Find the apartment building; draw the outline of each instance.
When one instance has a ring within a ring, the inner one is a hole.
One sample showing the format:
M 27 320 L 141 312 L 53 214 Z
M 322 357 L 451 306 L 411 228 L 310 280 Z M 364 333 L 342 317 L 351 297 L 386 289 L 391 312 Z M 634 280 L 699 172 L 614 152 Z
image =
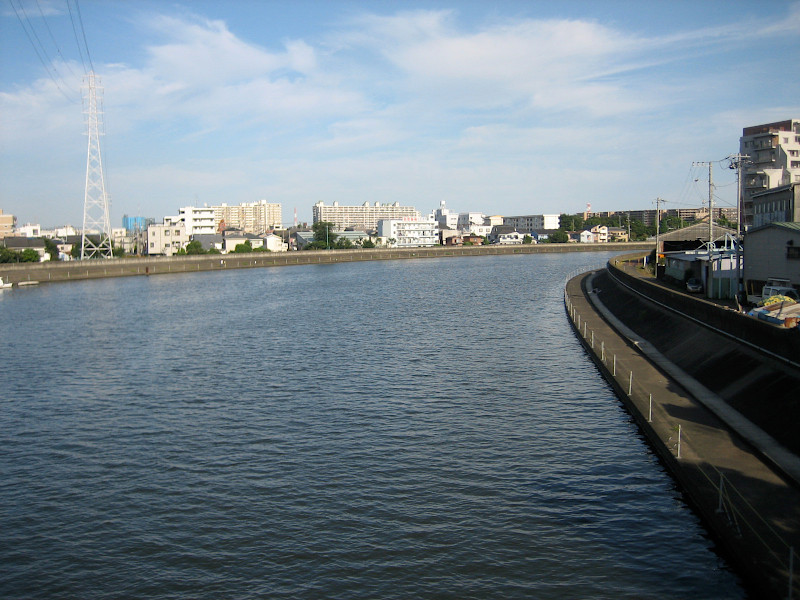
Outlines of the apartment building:
M 521 232 L 529 232 L 545 230 L 552 230 L 559 229 L 560 225 L 559 220 L 561 215 L 555 214 L 549 214 L 547 215 L 532 215 L 512 216 L 504 217 L 502 224 L 510 226 Z
M 207 207 L 187 207 L 179 208 L 178 219 L 183 222 L 187 235 L 191 236 L 198 235 L 213 235 L 216 231 L 214 212 L 214 208 L 205 206 Z
M 282 225 L 282 209 L 280 203 L 270 203 L 265 200 L 233 206 L 225 204 L 213 207 L 215 229 L 214 233 L 227 229 L 236 229 L 249 234 L 263 235 L 276 229 L 280 229 Z
M 365 231 L 377 230 L 379 221 L 384 220 L 390 220 L 401 221 L 405 219 L 420 219 L 420 214 L 414 207 L 402 206 L 397 202 L 390 204 L 382 204 L 377 202 L 373 204 L 367 202 L 359 206 L 347 206 L 334 202 L 332 206 L 327 206 L 322 202 L 318 202 L 313 207 L 313 223 L 324 221 L 332 223 L 334 228 L 342 230 L 349 228 Z
M 3 238 L 7 236 L 11 236 L 13 233 L 16 220 L 15 216 L 10 214 L 3 214 L 2 208 L 0 211 L 0 238 Z
M 746 226 L 754 225 L 755 217 L 753 196 L 764 191 L 800 182 L 800 120 L 793 119 L 744 128 L 740 142 L 740 154 L 747 156 L 742 169 L 742 199 L 743 221 Z
M 431 219 L 424 219 L 417 217 L 407 217 L 403 219 L 381 219 L 378 223 L 378 236 L 387 240 L 393 240 L 392 247 L 423 247 L 439 245 L 439 236 L 438 221 Z

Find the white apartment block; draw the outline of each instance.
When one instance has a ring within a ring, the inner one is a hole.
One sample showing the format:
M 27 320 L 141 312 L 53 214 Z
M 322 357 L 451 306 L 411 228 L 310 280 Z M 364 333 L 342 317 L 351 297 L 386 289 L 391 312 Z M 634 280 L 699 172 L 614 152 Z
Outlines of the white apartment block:
M 215 228 L 214 234 L 224 229 L 236 229 L 248 233 L 263 235 L 276 229 L 280 229 L 282 225 L 282 209 L 280 203 L 270 203 L 264 200 L 252 203 L 245 203 L 235 206 L 222 205 L 213 207 Z
M 800 182 L 800 120 L 793 119 L 744 128 L 740 143 L 740 154 L 750 157 L 744 162 L 742 173 L 742 207 L 744 224 L 749 226 L 754 224 L 754 216 L 753 195 L 767 190 Z
M 216 233 L 214 214 L 214 208 L 210 207 L 184 207 L 179 209 L 178 217 L 184 224 L 187 234 L 190 236 L 207 234 L 212 235 Z
M 478 212 L 463 212 L 458 214 L 457 228 L 463 231 L 469 231 L 471 226 L 475 225 L 482 226 L 485 224 L 485 214 Z
M 408 218 L 420 219 L 420 214 L 414 207 L 402 206 L 397 202 L 390 204 L 381 204 L 377 202 L 373 204 L 367 202 L 359 206 L 341 206 L 338 202 L 334 202 L 332 206 L 327 206 L 322 202 L 318 202 L 313 207 L 313 223 L 324 221 L 332 223 L 335 229 L 340 230 L 351 228 L 356 230 L 367 231 L 376 229 L 380 220 L 402 220 Z
M 172 256 L 187 245 L 190 240 L 190 238 L 186 231 L 184 224 L 179 217 L 165 217 L 163 224 L 152 224 L 148 226 L 147 233 L 147 255 L 159 255 Z
M 452 211 L 445 206 L 445 201 L 441 201 L 440 206 L 434 213 L 434 217 L 438 222 L 441 228 L 457 229 L 458 227 L 459 214 Z
M 395 240 L 390 244 L 394 247 L 423 247 L 439 245 L 439 232 L 438 221 L 431 219 L 424 219 L 417 217 L 407 217 L 403 219 L 383 219 L 378 222 L 378 236 L 386 240 Z

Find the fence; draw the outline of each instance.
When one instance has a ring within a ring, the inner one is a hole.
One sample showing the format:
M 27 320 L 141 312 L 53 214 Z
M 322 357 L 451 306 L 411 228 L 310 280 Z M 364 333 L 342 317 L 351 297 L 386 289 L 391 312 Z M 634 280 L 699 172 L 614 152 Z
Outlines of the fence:
M 591 354 L 605 376 L 616 390 L 650 439 L 670 454 L 669 466 L 680 471 L 684 466 L 685 453 L 692 451 L 691 440 L 692 431 L 685 428 L 686 424 L 676 420 L 669 420 L 665 412 L 659 411 L 654 415 L 654 393 L 658 394 L 659 389 L 649 390 L 637 381 L 635 367 L 608 349 L 602 334 L 590 325 L 591 320 L 601 318 L 589 308 L 582 315 L 568 294 L 567 283 L 582 273 L 599 270 L 602 266 L 597 269 L 580 269 L 569 274 L 565 279 L 564 292 L 565 307 L 572 326 L 584 346 Z M 721 517 L 736 537 L 742 538 L 746 532 L 748 539 L 756 540 L 772 569 L 785 577 L 789 600 L 798 597 L 796 586 L 800 581 L 794 574 L 794 548 L 758 511 L 718 468 L 700 460 L 692 460 L 692 466 L 701 476 L 709 490 L 713 490 L 716 501 L 716 514 Z

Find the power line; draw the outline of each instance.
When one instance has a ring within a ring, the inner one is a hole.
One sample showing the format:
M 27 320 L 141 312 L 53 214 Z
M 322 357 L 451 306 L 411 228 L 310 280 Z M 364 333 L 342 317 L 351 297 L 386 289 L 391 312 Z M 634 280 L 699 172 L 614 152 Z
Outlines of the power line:
M 62 63 L 66 66 L 72 76 L 76 81 L 79 80 L 78 76 L 72 69 L 69 63 L 65 58 L 62 53 L 58 43 L 49 26 L 48 21 L 41 7 L 39 0 L 36 0 L 36 4 L 40 15 L 55 48 L 58 55 L 61 59 Z
M 66 3 L 70 17 L 73 32 L 83 68 L 84 74 L 88 73 L 86 62 L 81 44 L 78 35 L 73 14 L 72 8 L 69 0 L 66 0 Z
M 90 54 L 83 23 L 79 5 L 77 0 L 73 0 L 75 4 L 77 15 L 78 13 L 78 18 L 81 29 L 84 45 L 89 63 L 90 69 L 94 73 L 94 69 Z
M 33 26 L 28 17 L 21 0 L 18 0 L 19 8 L 14 4 L 13 0 L 8 0 L 14 10 L 20 24 L 36 54 L 48 75 L 52 80 L 61 94 L 71 103 L 77 103 L 76 99 L 69 96 L 64 90 L 59 82 L 59 78 L 63 80 L 57 71 L 53 62 L 47 53 Z M 20 10 L 24 18 L 20 16 Z

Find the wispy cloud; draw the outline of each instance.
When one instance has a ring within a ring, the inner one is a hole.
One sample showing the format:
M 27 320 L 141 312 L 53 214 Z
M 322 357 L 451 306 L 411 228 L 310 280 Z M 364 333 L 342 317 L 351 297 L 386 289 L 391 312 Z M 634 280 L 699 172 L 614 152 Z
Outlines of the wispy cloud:
M 203 185 L 209 193 L 238 190 L 243 201 L 264 187 L 287 198 L 357 201 L 370 190 L 399 199 L 424 196 L 434 206 L 438 197 L 466 198 L 466 189 L 480 201 L 492 198 L 519 204 L 531 196 L 556 198 L 568 179 L 592 178 L 588 193 L 619 189 L 632 175 L 618 166 L 635 156 L 644 164 L 687 161 L 684 153 L 695 128 L 732 129 L 730 143 L 736 142 L 736 130 L 757 116 L 729 93 L 740 85 L 740 66 L 721 63 L 712 69 L 688 64 L 696 56 L 724 56 L 734 48 L 800 35 L 800 4 L 793 4 L 782 17 L 647 34 L 605 22 L 574 18 L 528 18 L 465 23 L 457 10 L 423 10 L 384 15 L 364 13 L 321 32 L 277 40 L 243 39 L 227 22 L 185 12 L 139 16 L 138 50 L 121 62 L 95 65 L 104 85 L 110 148 L 122 174 L 113 181 L 130 197 L 157 194 L 174 198 L 182 188 Z M 0 92 L 3 153 L 66 152 L 80 160 L 81 144 L 73 141 L 83 129 L 78 107 L 66 101 L 47 76 Z M 765 106 L 761 114 L 784 118 L 800 107 L 784 99 L 776 106 Z M 689 98 L 698 114 L 676 112 Z M 625 187 L 640 195 L 643 184 Z

